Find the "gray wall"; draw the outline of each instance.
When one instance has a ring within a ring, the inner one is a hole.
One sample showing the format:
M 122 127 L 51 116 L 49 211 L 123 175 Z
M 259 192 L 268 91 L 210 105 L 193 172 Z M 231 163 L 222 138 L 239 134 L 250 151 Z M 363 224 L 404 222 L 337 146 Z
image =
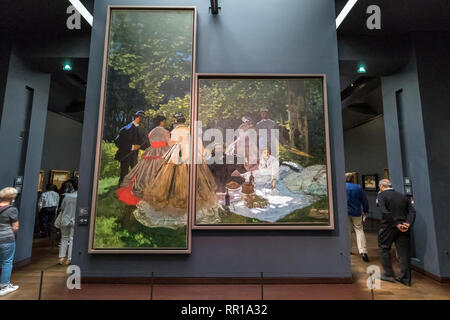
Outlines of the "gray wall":
M 47 171 L 54 169 L 77 171 L 79 170 L 79 165 L 81 145 L 82 129 L 83 125 L 79 122 L 62 115 L 49 111 L 47 114 L 44 145 L 41 165 L 41 169 Z
M 415 36 L 415 46 L 416 50 L 420 92 L 425 133 L 425 139 L 427 146 L 427 153 L 434 218 L 437 227 L 435 231 L 436 235 L 440 272 L 441 277 L 450 277 L 450 208 L 449 201 L 450 189 L 449 185 L 450 177 L 450 90 L 449 86 L 450 80 L 450 33 L 426 33 Z
M 7 186 L 12 186 L 15 176 L 24 175 L 22 194 L 20 196 L 19 216 L 20 228 L 17 238 L 17 244 L 15 260 L 19 261 L 29 258 L 31 254 L 37 195 L 38 180 L 42 154 L 50 79 L 50 75 L 36 72 L 26 65 L 15 53 L 14 48 L 11 53 L 3 107 L 2 121 L 0 127 L 0 146 L 6 156 L 0 157 L 0 189 Z M 33 88 L 34 93 L 29 131 L 28 145 L 24 170 L 23 172 L 20 164 L 22 156 L 22 144 L 20 124 L 23 120 L 26 109 L 26 86 Z
M 413 236 L 414 256 L 413 263 L 422 268 L 436 275 L 440 274 L 437 252 L 436 223 L 434 217 L 430 181 L 428 156 L 429 152 L 425 139 L 422 112 L 424 106 L 421 102 L 421 93 L 419 87 L 419 77 L 417 71 L 417 57 L 415 51 L 414 41 L 410 41 L 409 62 L 402 70 L 390 76 L 382 78 L 383 102 L 384 108 L 387 148 L 387 152 L 391 178 L 394 188 L 403 193 L 403 176 L 409 175 L 412 180 L 417 217 L 413 230 Z M 403 109 L 402 116 L 404 120 L 404 139 L 403 153 L 400 141 L 399 123 L 397 114 L 396 91 L 403 89 Z
M 351 272 L 346 227 L 346 208 L 343 143 L 334 0 L 284 0 L 282 6 L 278 0 L 222 1 L 222 13 L 217 18 L 208 14 L 209 1 L 197 0 L 188 1 L 174 0 L 169 1 L 143 0 L 128 1 L 96 0 L 95 4 L 94 21 L 91 37 L 90 59 L 82 147 L 78 207 L 90 207 L 91 199 L 98 114 L 107 5 L 149 5 L 198 6 L 197 72 L 258 73 L 288 73 L 327 74 L 331 142 L 331 151 L 336 229 L 332 231 L 193 231 L 192 255 L 121 255 L 113 254 L 93 255 L 87 254 L 89 229 L 85 226 L 76 226 L 73 256 L 73 262 L 81 267 L 84 276 L 127 276 L 154 271 L 159 275 L 176 273 L 181 276 L 240 276 L 258 276 L 257 272 L 267 272 L 269 276 L 321 277 L 351 277 Z
M 388 167 L 387 163 L 386 144 L 384 121 L 383 115 L 378 118 L 354 128 L 344 131 L 345 161 L 346 171 L 359 173 L 360 184 L 362 181 L 362 175 L 366 174 L 378 174 L 380 180 L 384 177 L 384 169 Z M 375 203 L 377 191 L 366 191 L 369 202 L 370 210 L 370 216 L 381 220 L 381 213 Z
M 0 36 L 2 40 L 2 44 L 0 47 L 0 121 L 1 123 L 2 115 L 4 98 L 6 87 L 6 82 L 8 73 L 10 53 L 11 49 L 11 42 L 9 37 L 0 32 Z

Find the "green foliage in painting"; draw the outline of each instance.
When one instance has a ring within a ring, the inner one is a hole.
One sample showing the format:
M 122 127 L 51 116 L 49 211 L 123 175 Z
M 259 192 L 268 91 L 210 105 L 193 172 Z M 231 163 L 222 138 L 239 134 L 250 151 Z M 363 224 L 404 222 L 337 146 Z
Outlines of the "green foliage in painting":
M 96 216 L 94 244 L 95 248 L 167 248 L 179 247 L 182 248 L 186 246 L 186 229 L 185 227 L 174 230 L 166 228 L 148 228 L 137 222 L 133 215 L 134 206 L 128 206 L 117 200 L 116 194 L 118 177 L 113 177 L 99 180 L 98 189 L 97 211 Z
M 95 227 L 94 248 L 121 248 L 125 246 L 121 238 L 125 235 L 126 231 L 121 230 L 120 226 L 117 222 L 117 218 L 109 217 L 97 216 L 95 223 Z
M 147 110 L 147 114 L 151 117 L 155 117 L 158 115 L 164 115 L 170 121 L 176 113 L 181 113 L 185 116 L 187 121 L 187 125 L 189 125 L 191 99 L 190 95 L 186 95 L 183 99 L 178 97 L 168 101 L 168 103 L 161 105 L 159 109 L 155 110 Z
M 99 178 L 102 179 L 116 177 L 118 177 L 120 172 L 120 166 L 119 162 L 115 160 L 115 155 L 117 151 L 117 148 L 114 143 L 110 142 L 102 141 L 101 146 L 101 158 Z
M 115 10 L 112 16 L 111 25 L 109 60 L 109 66 L 118 72 L 129 77 L 128 87 L 137 90 L 143 94 L 148 104 L 155 106 L 164 102 L 165 95 L 163 91 L 164 87 L 182 86 L 185 91 L 189 90 L 189 82 L 191 74 L 192 50 L 192 28 L 185 27 L 192 24 L 193 17 L 191 12 L 166 12 L 162 14 L 157 11 L 153 12 L 149 19 L 149 12 L 143 11 Z

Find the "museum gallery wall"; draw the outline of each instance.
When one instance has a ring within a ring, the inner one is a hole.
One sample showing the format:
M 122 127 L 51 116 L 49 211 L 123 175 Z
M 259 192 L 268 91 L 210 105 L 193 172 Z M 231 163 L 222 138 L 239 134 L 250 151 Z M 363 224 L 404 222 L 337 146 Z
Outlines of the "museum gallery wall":
M 330 166 L 326 86 L 325 75 L 283 75 L 195 74 L 195 50 L 196 10 L 192 8 L 134 8 L 110 7 L 107 21 L 104 64 L 92 206 L 89 253 L 191 253 L 191 229 L 303 229 L 334 230 Z

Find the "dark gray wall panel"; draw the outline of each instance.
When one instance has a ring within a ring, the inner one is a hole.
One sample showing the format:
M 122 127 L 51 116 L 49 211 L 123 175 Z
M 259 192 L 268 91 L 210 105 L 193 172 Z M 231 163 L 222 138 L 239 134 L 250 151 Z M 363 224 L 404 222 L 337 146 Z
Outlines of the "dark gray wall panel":
M 391 178 L 394 188 L 403 193 L 403 174 L 409 174 L 413 185 L 415 204 L 417 216 L 413 231 L 413 240 L 414 250 L 413 254 L 417 259 L 413 259 L 413 263 L 434 274 L 439 275 L 439 264 L 437 255 L 436 234 L 430 185 L 429 167 L 422 114 L 422 108 L 417 69 L 417 60 L 412 42 L 409 53 L 410 60 L 407 66 L 400 71 L 390 76 L 382 78 L 383 101 L 385 122 L 388 160 Z M 397 111 L 396 94 L 397 90 L 402 90 L 404 126 L 404 146 L 405 154 L 402 155 Z M 406 168 L 402 165 L 402 160 L 406 164 Z
M 450 90 L 449 86 L 450 80 L 450 33 L 424 33 L 415 37 L 415 45 L 417 53 L 418 69 L 422 108 L 428 159 L 430 171 L 430 179 L 434 218 L 436 225 L 436 234 L 441 277 L 450 277 L 450 209 L 449 202 L 450 188 L 449 184 L 450 178 Z
M 8 76 L 4 100 L 2 123 L 0 129 L 0 145 L 3 150 L 7 150 L 7 157 L 0 157 L 0 189 L 7 186 L 12 186 L 15 176 L 24 175 L 22 194 L 20 196 L 19 216 L 20 228 L 17 238 L 17 244 L 15 260 L 20 261 L 30 257 L 31 255 L 36 206 L 38 181 L 41 162 L 50 82 L 50 75 L 36 72 L 30 69 L 12 50 L 10 58 Z M 23 173 L 20 164 L 22 153 L 19 122 L 25 113 L 27 92 L 26 85 L 34 90 L 28 140 L 28 147 L 26 151 L 26 161 Z
M 45 134 L 44 147 L 42 156 L 41 169 L 46 171 L 56 169 L 75 171 L 79 171 L 79 165 L 81 145 L 82 129 L 83 125 L 79 122 L 71 119 L 59 114 L 49 111 L 47 115 Z

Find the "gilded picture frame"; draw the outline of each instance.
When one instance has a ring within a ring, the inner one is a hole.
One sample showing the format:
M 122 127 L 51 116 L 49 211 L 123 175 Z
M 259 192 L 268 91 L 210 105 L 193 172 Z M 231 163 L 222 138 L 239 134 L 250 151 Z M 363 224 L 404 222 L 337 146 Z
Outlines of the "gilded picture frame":
M 40 170 L 38 181 L 38 192 L 43 192 L 44 188 L 44 182 L 45 172 L 42 170 Z
M 51 170 L 50 173 L 50 183 L 51 183 L 57 186 L 59 190 L 61 187 L 63 182 L 68 181 L 71 177 L 71 172 L 68 170 Z

